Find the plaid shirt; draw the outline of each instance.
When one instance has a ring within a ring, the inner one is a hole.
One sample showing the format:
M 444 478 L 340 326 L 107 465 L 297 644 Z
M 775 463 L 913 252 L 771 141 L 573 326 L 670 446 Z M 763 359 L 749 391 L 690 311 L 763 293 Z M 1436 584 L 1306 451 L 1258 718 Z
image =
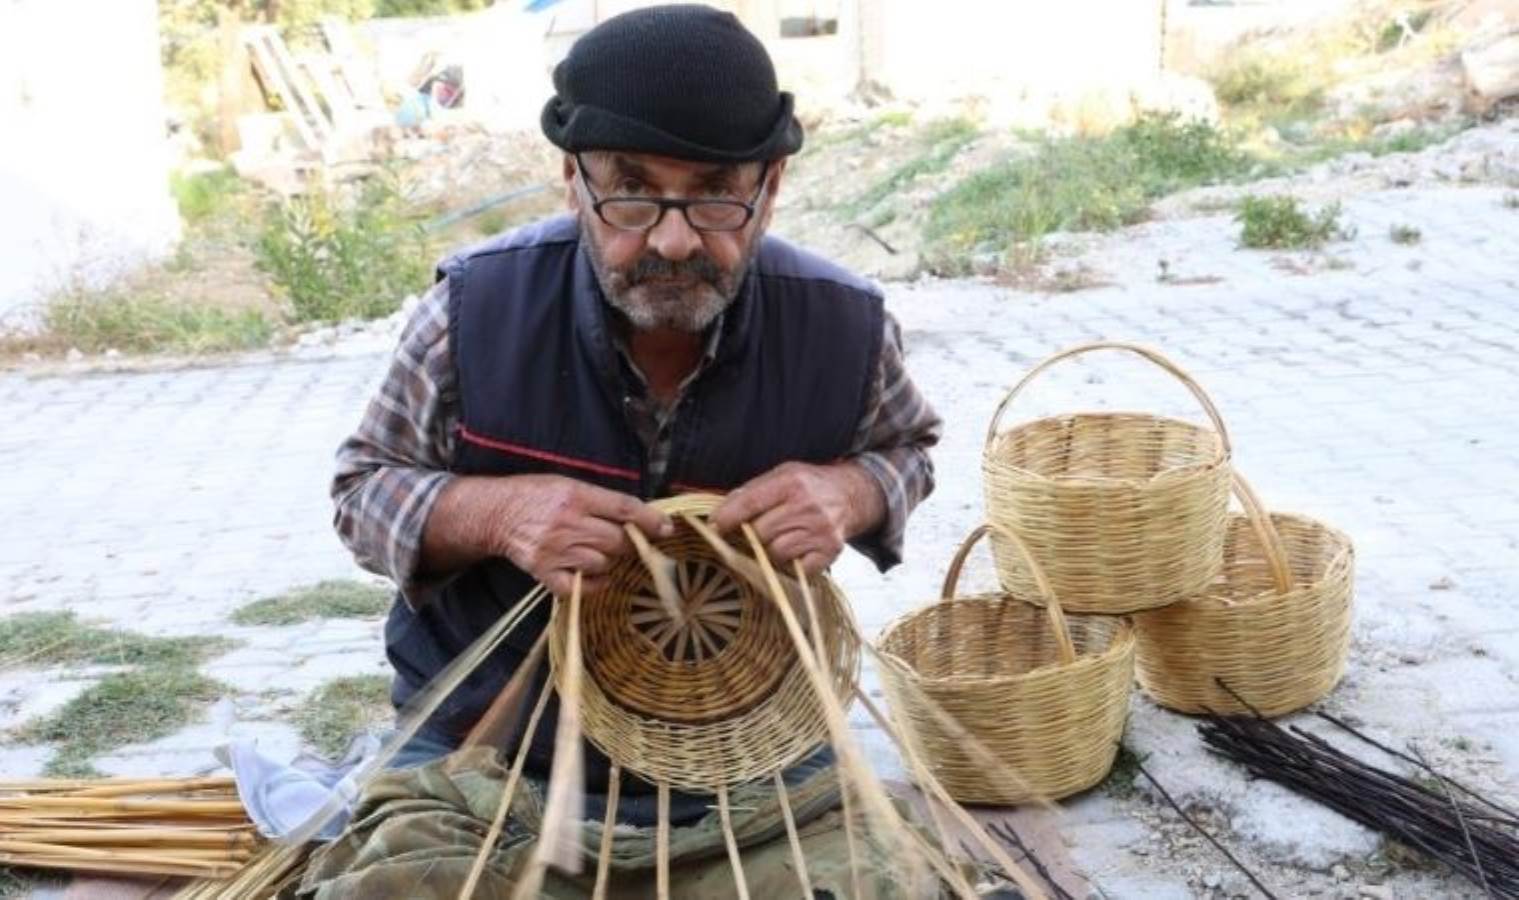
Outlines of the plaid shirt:
M 337 532 L 363 568 L 392 578 L 412 606 L 423 605 L 445 582 L 420 571 L 421 541 L 425 524 L 438 495 L 450 480 L 459 410 L 459 392 L 448 332 L 448 291 L 446 279 L 435 285 L 422 299 L 404 331 L 385 378 L 354 433 L 339 447 L 332 491 Z M 886 516 L 879 528 L 851 543 L 883 569 L 899 562 L 907 515 L 933 490 L 933 469 L 927 450 L 937 442 L 943 424 L 905 371 L 898 324 L 888 313 L 871 402 L 858 426 L 849 458 L 871 474 L 885 497 Z M 646 445 L 652 468 L 661 468 L 669 453 L 670 417 L 644 390 L 645 401 L 630 405 L 636 431 Z M 643 386 L 643 380 L 624 351 L 623 364 L 634 376 L 629 385 Z

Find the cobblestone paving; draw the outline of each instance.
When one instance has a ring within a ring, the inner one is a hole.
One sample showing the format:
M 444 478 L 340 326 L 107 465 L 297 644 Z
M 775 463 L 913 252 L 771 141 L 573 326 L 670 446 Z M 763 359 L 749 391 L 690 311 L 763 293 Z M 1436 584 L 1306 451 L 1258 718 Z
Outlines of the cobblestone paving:
M 911 523 L 907 564 L 883 579 L 854 557 L 836 570 L 868 633 L 935 595 L 948 556 L 980 516 L 979 458 L 988 420 L 1003 391 L 1037 359 L 1069 343 L 1102 338 L 1138 341 L 1162 349 L 1207 387 L 1227 422 L 1238 465 L 1271 507 L 1312 514 L 1348 532 L 1358 544 L 1357 620 L 1350 674 L 1331 702 L 1383 736 L 1415 740 L 1442 765 L 1513 797 L 1519 761 L 1519 431 L 1519 213 L 1504 206 L 1502 189 L 1469 187 L 1362 194 L 1345 205 L 1359 236 L 1312 254 L 1239 251 L 1227 216 L 1161 222 L 1071 244 L 1067 253 L 1102 273 L 1110 286 L 1071 294 L 1025 294 L 974 281 L 893 285 L 890 300 L 905 329 L 913 372 L 949 423 L 937 455 L 940 488 Z M 316 359 L 272 359 L 190 370 L 60 377 L 25 373 L 0 374 L 0 614 L 70 608 L 88 619 L 157 634 L 224 634 L 244 643 L 204 669 L 242 691 L 185 733 L 97 761 L 108 772 L 192 771 L 212 765 L 209 749 L 228 735 L 256 735 L 292 752 L 298 743 L 281 714 L 324 679 L 382 669 L 379 623 L 327 621 L 282 627 L 236 628 L 227 618 L 238 605 L 289 587 L 357 572 L 331 533 L 326 487 L 334 447 L 356 420 L 385 356 L 367 351 Z M 1315 873 L 1343 860 L 1353 875 L 1377 842 L 1339 818 L 1245 782 L 1200 752 L 1189 722 L 1137 700 L 1129 741 L 1184 801 L 1220 812 L 1233 836 L 1287 893 L 1355 896 L 1355 887 Z M 1072 860 L 1115 897 L 1207 896 L 1235 885 L 1216 858 L 1163 846 L 1140 822 L 1166 818 L 1144 797 L 1120 801 L 1098 792 L 1072 804 L 1064 824 Z M 1137 408 L 1198 419 L 1197 403 L 1163 373 L 1120 354 L 1095 354 L 1053 370 L 1011 408 L 1009 422 L 1069 408 Z M 0 677 L 0 725 L 56 707 L 90 682 L 87 675 L 29 670 Z M 46 762 L 46 749 L 0 747 L 0 772 L 26 776 Z M 1459 883 L 1402 875 L 1411 889 L 1460 892 Z M 1424 240 L 1408 247 L 1387 239 L 1398 222 L 1420 228 Z M 966 575 L 970 586 L 992 584 L 984 557 Z M 1183 284 L 1157 282 L 1158 260 Z M 880 740 L 871 740 L 882 766 L 895 766 Z

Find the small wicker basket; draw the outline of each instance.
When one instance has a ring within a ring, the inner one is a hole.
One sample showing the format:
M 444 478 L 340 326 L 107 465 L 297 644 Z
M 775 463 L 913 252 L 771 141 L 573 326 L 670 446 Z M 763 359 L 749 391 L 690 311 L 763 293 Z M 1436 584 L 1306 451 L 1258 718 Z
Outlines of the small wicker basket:
M 1135 616 L 1138 681 L 1145 692 L 1163 706 L 1185 713 L 1246 714 L 1251 708 L 1267 716 L 1280 716 L 1305 707 L 1328 695 L 1343 674 L 1349 649 L 1355 550 L 1345 534 L 1307 517 L 1280 513 L 1268 515 L 1247 483 L 1236 477 L 1234 489 L 1246 512 L 1230 516 L 1225 540 L 1223 569 L 1217 581 L 1196 598 Z
M 649 571 L 636 556 L 623 559 L 612 568 L 607 592 L 582 604 L 581 627 L 586 673 L 582 686 L 582 718 L 585 736 L 615 763 L 647 780 L 665 782 L 676 789 L 703 792 L 769 775 L 796 762 L 829 737 L 823 705 L 812 690 L 772 597 L 727 569 L 718 555 L 686 518 L 706 518 L 721 499 L 710 495 L 686 495 L 654 502 L 677 523 L 676 534 L 654 545 L 676 562 L 676 581 L 683 605 L 679 621 L 672 618 L 656 595 Z M 811 581 L 829 682 L 834 685 L 838 699 L 847 706 L 858 675 L 860 646 L 845 599 L 833 581 L 820 576 Z M 557 678 L 566 647 L 567 622 L 563 604 L 556 605 L 548 643 Z
M 887 627 L 878 643 L 887 698 L 904 737 L 956 800 L 966 803 L 1006 805 L 1067 796 L 1098 783 L 1111 768 L 1126 721 L 1133 678 L 1135 642 L 1128 622 L 1117 618 L 1064 615 L 1054 592 L 1018 537 L 993 525 L 983 525 L 971 532 L 952 561 L 939 602 L 906 615 Z M 955 597 L 959 576 L 971 548 L 988 530 L 1001 532 L 1008 547 L 1024 554 L 1030 577 L 1045 605 L 1037 607 L 1005 594 Z M 1000 765 L 988 767 L 987 753 Z
M 982 458 L 987 519 L 1014 532 L 1027 544 L 1069 612 L 1122 614 L 1163 606 L 1197 594 L 1215 579 L 1221 566 L 1228 503 L 1230 445 L 1225 427 L 1211 399 L 1191 377 L 1155 351 L 1129 344 L 1104 342 L 1075 346 L 1051 356 L 1025 375 L 1004 397 L 991 421 Z M 1037 419 L 998 434 L 1003 413 L 1032 379 L 1056 363 L 1097 349 L 1118 349 L 1141 356 L 1178 378 L 1202 404 L 1213 425 L 1212 430 L 1178 420 L 1137 413 L 1077 413 Z M 994 557 L 1003 586 L 1018 597 L 1037 596 L 1030 572 L 999 534 L 992 535 Z

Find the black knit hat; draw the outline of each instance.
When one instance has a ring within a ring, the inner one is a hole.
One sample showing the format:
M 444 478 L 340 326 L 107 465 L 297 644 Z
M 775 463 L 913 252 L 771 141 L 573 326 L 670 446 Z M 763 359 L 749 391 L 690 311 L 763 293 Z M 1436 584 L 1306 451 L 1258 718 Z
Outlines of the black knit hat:
M 556 94 L 545 106 L 540 121 L 547 139 L 567 152 L 610 150 L 647 153 L 706 162 L 739 162 L 769 160 L 797 152 L 803 143 L 803 131 L 793 114 L 793 95 L 778 91 L 774 67 L 762 43 L 731 14 L 698 4 L 647 7 L 612 17 L 581 36 L 553 72 Z

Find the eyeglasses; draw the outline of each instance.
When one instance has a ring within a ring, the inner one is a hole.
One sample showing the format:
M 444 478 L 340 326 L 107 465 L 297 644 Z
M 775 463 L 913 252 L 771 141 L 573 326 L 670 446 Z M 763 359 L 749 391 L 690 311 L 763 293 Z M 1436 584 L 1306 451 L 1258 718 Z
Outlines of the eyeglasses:
M 761 171 L 759 185 L 753 198 L 747 202 L 736 200 L 611 197 L 598 199 L 585 174 L 586 168 L 580 156 L 576 153 L 575 158 L 578 173 L 598 217 L 610 227 L 624 231 L 647 232 L 657 226 L 669 209 L 680 210 L 690 227 L 699 232 L 729 232 L 741 230 L 751 221 L 765 189 L 769 163 L 765 163 Z

